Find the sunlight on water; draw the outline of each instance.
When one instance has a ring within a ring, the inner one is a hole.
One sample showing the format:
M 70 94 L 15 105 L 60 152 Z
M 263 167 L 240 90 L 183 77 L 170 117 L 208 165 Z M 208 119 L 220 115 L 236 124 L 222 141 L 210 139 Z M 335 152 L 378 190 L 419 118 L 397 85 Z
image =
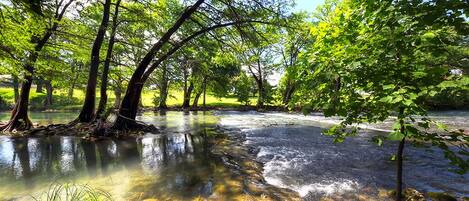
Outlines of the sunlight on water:
M 237 112 L 192 113 L 170 112 L 163 114 L 150 112 L 137 117 L 141 120 L 153 124 L 159 128 L 163 135 L 147 135 L 135 140 L 104 140 L 96 142 L 83 141 L 79 138 L 72 137 L 18 138 L 0 137 L 0 200 L 9 199 L 29 200 L 40 192 L 44 192 L 51 183 L 65 183 L 70 182 L 84 184 L 108 191 L 118 200 L 139 200 L 150 198 L 185 200 L 200 196 L 215 199 L 233 199 L 243 193 L 243 180 L 234 175 L 218 156 L 213 155 L 206 137 L 213 133 L 213 129 L 218 126 L 246 134 L 245 144 L 258 149 L 257 160 L 264 163 L 263 175 L 267 182 L 276 186 L 294 190 L 307 200 L 316 200 L 319 196 L 355 194 L 359 193 L 374 195 L 381 188 L 392 188 L 394 184 L 395 164 L 389 160 L 396 147 L 395 143 L 389 142 L 383 147 L 378 147 L 368 141 L 375 132 L 363 132 L 357 137 L 348 139 L 342 144 L 333 144 L 331 138 L 320 134 L 322 129 L 338 122 L 339 118 L 326 118 L 319 114 L 305 115 L 278 113 Z M 459 195 L 469 195 L 469 174 L 459 175 L 449 171 L 450 167 L 438 149 L 418 149 L 409 146 L 406 150 L 405 173 L 405 184 L 421 191 L 444 191 Z M 444 112 L 430 114 L 434 117 L 449 124 L 453 127 L 468 127 L 469 112 Z M 42 121 L 41 118 L 51 118 L 42 122 L 63 121 L 74 118 L 75 114 L 67 114 L 60 120 L 61 113 L 43 115 L 32 113 L 33 121 Z M 387 123 L 370 126 L 376 130 L 389 128 Z

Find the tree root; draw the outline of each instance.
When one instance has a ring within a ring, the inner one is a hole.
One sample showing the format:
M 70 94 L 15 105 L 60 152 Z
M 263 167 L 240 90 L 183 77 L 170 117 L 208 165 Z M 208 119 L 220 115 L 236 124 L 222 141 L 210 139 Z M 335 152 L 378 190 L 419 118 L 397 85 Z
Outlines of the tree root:
M 111 130 L 113 130 L 119 134 L 127 134 L 128 132 L 132 133 L 136 131 L 137 132 L 141 132 L 158 133 L 158 129 L 153 125 L 144 123 L 144 122 L 128 118 L 121 115 L 117 114 L 118 115 L 115 122 L 114 123 L 111 128 Z
M 12 132 L 23 131 L 28 130 L 33 127 L 33 125 L 31 121 L 30 121 L 28 117 L 24 118 L 19 118 L 15 117 L 11 119 L 7 124 L 0 126 L 0 130 L 1 130 L 4 132 Z

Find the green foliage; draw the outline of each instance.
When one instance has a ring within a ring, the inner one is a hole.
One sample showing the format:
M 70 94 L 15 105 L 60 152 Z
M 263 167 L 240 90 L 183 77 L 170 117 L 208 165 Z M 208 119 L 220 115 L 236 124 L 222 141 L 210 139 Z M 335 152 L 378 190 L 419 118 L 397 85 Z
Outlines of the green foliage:
M 234 93 L 237 98 L 237 100 L 245 105 L 249 105 L 251 103 L 250 98 L 251 95 L 255 89 L 253 86 L 255 86 L 254 80 L 249 78 L 243 71 L 237 78 L 234 83 Z
M 303 105 L 310 105 L 304 110 L 321 109 L 326 116 L 338 115 L 345 117 L 339 128 L 333 127 L 327 134 L 335 135 L 340 143 L 346 135 L 354 135 L 354 130 L 347 130 L 346 127 L 362 123 L 373 123 L 383 121 L 391 116 L 397 116 L 394 130 L 386 139 L 393 140 L 400 140 L 404 138 L 419 141 L 428 141 L 443 149 L 447 158 L 460 168 L 460 172 L 466 172 L 469 161 L 463 157 L 467 152 L 468 137 L 461 134 L 441 129 L 437 132 L 428 129 L 428 125 L 438 128 L 438 124 L 426 118 L 425 101 L 437 94 L 468 90 L 469 77 L 465 75 L 452 75 L 449 70 L 464 68 L 468 54 L 467 38 L 468 34 L 468 21 L 463 19 L 467 9 L 461 1 L 450 1 L 446 3 L 430 1 L 375 1 L 345 0 L 340 2 L 331 1 L 325 4 L 317 15 L 318 23 L 309 30 L 316 43 L 309 45 L 307 55 L 309 65 L 303 65 L 299 70 L 298 79 L 301 83 L 300 92 L 301 96 L 300 100 Z M 442 145 L 446 143 L 455 143 L 461 152 Z M 382 144 L 382 139 L 375 138 L 375 142 Z

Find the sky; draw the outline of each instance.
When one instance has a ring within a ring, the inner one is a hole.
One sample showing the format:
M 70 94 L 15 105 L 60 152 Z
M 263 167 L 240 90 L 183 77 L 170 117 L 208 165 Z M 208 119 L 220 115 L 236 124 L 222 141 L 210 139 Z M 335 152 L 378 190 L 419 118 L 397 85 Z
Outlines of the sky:
M 295 10 L 300 11 L 306 11 L 310 12 L 315 11 L 316 7 L 324 3 L 324 0 L 295 0 L 297 4 L 295 8 Z

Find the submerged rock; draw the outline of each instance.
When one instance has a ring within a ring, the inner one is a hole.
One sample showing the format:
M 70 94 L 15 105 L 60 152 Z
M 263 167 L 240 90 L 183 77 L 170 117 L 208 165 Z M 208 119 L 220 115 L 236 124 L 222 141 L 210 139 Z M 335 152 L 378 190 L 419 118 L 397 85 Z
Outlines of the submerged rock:
M 431 198 L 432 201 L 457 201 L 457 199 L 451 195 L 447 193 L 439 192 L 431 192 L 427 193 L 427 195 L 428 198 Z

